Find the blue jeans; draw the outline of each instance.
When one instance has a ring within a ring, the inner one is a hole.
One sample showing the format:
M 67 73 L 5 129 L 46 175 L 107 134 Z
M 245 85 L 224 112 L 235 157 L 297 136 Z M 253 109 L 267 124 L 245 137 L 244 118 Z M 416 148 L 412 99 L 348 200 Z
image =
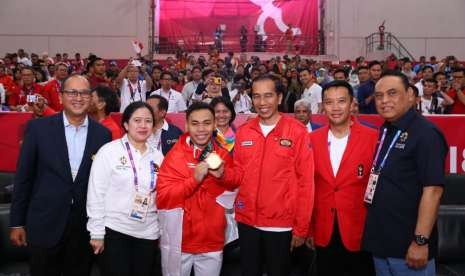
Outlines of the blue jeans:
M 383 258 L 373 257 L 374 260 L 374 264 L 377 276 L 436 276 L 435 260 L 433 259 L 429 260 L 426 267 L 420 270 L 415 270 L 408 267 L 406 263 L 405 259 L 395 258 Z

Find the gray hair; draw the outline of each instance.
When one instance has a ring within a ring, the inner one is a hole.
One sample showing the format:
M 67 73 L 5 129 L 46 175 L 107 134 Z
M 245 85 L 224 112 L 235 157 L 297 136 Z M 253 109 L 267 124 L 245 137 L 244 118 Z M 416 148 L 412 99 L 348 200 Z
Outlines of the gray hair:
M 313 112 L 312 111 L 311 107 L 311 103 L 306 99 L 301 99 L 297 101 L 294 104 L 294 110 L 298 108 L 296 107 L 302 106 L 306 108 L 309 113 Z

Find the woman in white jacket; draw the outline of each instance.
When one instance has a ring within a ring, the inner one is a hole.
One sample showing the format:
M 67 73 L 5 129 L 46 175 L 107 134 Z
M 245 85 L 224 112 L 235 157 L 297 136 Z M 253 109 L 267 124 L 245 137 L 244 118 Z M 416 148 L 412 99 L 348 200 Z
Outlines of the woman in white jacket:
M 95 254 L 103 253 L 103 270 L 105 275 L 136 275 L 140 276 L 151 275 L 155 265 L 156 260 L 159 255 L 158 250 L 159 227 L 155 196 L 158 170 L 163 159 L 162 153 L 156 149 L 149 146 L 147 139 L 151 135 L 154 121 L 152 108 L 144 102 L 134 102 L 125 109 L 122 118 L 123 127 L 127 134 L 120 139 L 110 142 L 101 148 L 94 159 L 89 180 L 87 200 L 87 213 L 89 218 L 87 228 L 91 236 L 90 243 Z

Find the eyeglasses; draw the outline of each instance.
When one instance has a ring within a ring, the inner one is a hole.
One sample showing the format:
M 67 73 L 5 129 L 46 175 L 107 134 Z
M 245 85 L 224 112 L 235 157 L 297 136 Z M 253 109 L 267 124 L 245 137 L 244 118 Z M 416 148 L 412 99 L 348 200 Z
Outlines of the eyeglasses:
M 73 98 L 77 98 L 78 96 L 78 95 L 86 99 L 90 98 L 91 94 L 91 90 L 85 89 L 83 90 L 72 89 L 68 90 L 63 90 L 64 93 L 68 96 Z
M 169 78 L 162 78 L 162 80 L 171 81 L 173 79 Z

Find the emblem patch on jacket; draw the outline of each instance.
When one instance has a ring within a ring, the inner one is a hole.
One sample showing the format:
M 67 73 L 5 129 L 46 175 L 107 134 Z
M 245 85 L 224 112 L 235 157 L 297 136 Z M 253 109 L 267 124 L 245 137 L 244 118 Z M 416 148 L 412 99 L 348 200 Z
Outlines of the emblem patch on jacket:
M 286 147 L 291 147 L 292 145 L 292 140 L 286 139 L 280 139 L 280 145 Z

